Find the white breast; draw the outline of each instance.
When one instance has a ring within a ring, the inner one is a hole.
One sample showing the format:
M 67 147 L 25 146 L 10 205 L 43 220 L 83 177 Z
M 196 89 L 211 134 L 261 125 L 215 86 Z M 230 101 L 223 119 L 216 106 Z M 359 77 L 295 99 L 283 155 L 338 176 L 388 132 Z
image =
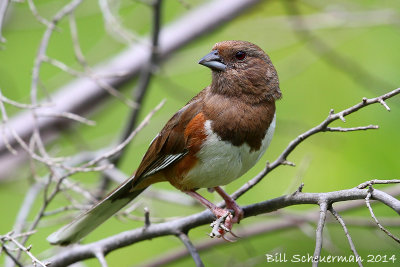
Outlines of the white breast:
M 266 150 L 270 143 L 275 129 L 276 117 L 274 113 L 274 117 L 263 139 L 261 148 L 257 151 L 249 151 L 252 149 L 245 143 L 240 146 L 234 146 L 230 143 L 222 140 L 218 135 L 211 130 L 211 121 L 206 121 L 205 126 L 207 137 L 201 149 L 196 155 L 199 160 L 195 167 L 186 175 L 185 182 L 192 184 L 196 188 L 209 188 L 228 184 L 229 183 L 241 176 L 257 163 Z

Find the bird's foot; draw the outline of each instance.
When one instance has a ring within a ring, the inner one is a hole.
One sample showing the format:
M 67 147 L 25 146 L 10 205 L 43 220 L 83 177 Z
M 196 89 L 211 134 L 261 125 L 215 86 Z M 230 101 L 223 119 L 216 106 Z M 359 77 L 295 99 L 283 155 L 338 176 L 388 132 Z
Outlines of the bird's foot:
M 225 233 L 230 233 L 233 237 L 239 238 L 231 230 L 234 223 L 238 223 L 243 217 L 244 213 L 242 209 L 238 206 L 234 200 L 219 187 L 215 187 L 215 190 L 222 196 L 226 203 L 227 209 L 221 208 L 210 202 L 206 199 L 193 190 L 184 192 L 193 197 L 210 210 L 214 214 L 217 219 L 210 225 L 213 230 L 210 234 L 210 237 L 216 237 L 221 238 L 221 237 L 227 241 L 232 241 L 225 237 Z M 234 215 L 229 211 L 233 209 Z
M 210 224 L 210 226 L 212 229 L 210 236 L 212 238 L 216 237 L 219 238 L 224 236 L 225 234 L 226 233 L 231 231 L 231 230 L 225 223 L 229 221 L 229 219 L 226 219 L 230 216 L 232 219 L 232 215 L 229 213 L 231 212 L 226 212 L 225 215 L 222 216 L 218 218 Z
M 237 238 L 237 234 L 236 236 L 232 231 L 232 227 L 234 222 L 234 217 L 230 211 L 229 210 L 216 207 L 212 211 L 217 218 L 218 219 L 214 221 L 209 225 L 212 229 L 210 236 L 212 238 L 216 237 L 218 238 L 222 238 L 227 241 L 232 242 L 234 242 L 234 240 L 229 239 L 225 236 L 227 232 L 228 233 Z
M 244 218 L 244 212 L 242 208 L 237 204 L 235 200 L 220 187 L 215 187 L 216 192 L 223 198 L 226 204 L 226 208 L 229 210 L 233 210 L 234 211 L 234 215 L 232 219 L 232 224 L 235 223 L 239 223 L 242 218 Z
M 242 208 L 234 201 L 230 202 L 231 201 L 226 201 L 226 205 L 227 209 L 232 210 L 234 211 L 234 215 L 232 219 L 232 224 L 236 223 L 240 223 L 240 220 L 244 218 L 244 212 Z

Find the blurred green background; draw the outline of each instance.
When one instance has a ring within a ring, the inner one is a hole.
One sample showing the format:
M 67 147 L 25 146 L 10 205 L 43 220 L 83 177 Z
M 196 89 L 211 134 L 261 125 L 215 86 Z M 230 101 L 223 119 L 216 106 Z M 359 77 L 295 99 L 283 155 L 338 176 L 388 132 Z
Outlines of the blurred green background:
M 302 30 L 286 1 L 263 1 L 234 20 L 194 41 L 177 52 L 167 61 L 163 63 L 153 80 L 141 114 L 142 118 L 163 99 L 167 99 L 165 106 L 153 118 L 150 124 L 131 143 L 120 167 L 126 173 L 133 173 L 149 143 L 169 118 L 194 95 L 210 83 L 210 70 L 197 64 L 198 60 L 207 53 L 216 42 L 230 39 L 247 40 L 257 44 L 269 54 L 279 74 L 283 99 L 277 103 L 277 127 L 271 146 L 260 162 L 249 172 L 226 187 L 227 192 L 233 192 L 260 171 L 267 161 L 273 161 L 295 137 L 324 120 L 331 108 L 338 111 L 360 102 L 363 97 L 375 97 L 398 87 L 400 83 L 400 1 L 357 0 L 353 1 L 335 0 L 325 4 L 320 1 L 294 1 L 310 31 Z M 381 127 L 375 130 L 346 133 L 320 133 L 301 144 L 289 158 L 297 167 L 279 167 L 239 200 L 239 204 L 246 205 L 294 192 L 301 182 L 305 183 L 304 192 L 322 192 L 351 188 L 369 179 L 399 179 L 400 169 L 399 150 L 400 100 L 398 96 L 386 102 L 393 110 L 389 113 L 380 105 L 370 106 L 346 118 L 346 123 L 336 121 L 335 126 L 349 127 L 377 124 Z M 33 64 L 45 27 L 34 18 L 26 3 L 12 3 L 2 33 L 8 41 L 0 46 L 0 87 L 6 97 L 29 104 L 29 94 Z M 313 254 L 315 241 L 315 223 L 306 223 L 297 228 L 259 235 L 202 251 L 201 256 L 206 266 L 288 266 L 284 263 L 267 263 L 265 253 L 285 252 L 288 256 Z M 110 145 L 118 138 L 130 110 L 118 100 L 110 98 L 91 118 L 98 123 L 95 127 L 77 126 L 63 133 L 59 139 L 49 145 L 48 149 L 53 156 L 72 155 L 83 150 L 93 150 Z M 89 0 L 80 5 L 76 12 L 81 48 L 91 66 L 113 57 L 127 46 L 107 34 L 97 1 Z M 113 252 L 106 257 L 110 266 L 135 266 L 152 260 L 173 250 L 184 247 L 176 237 L 165 237 L 142 242 Z M 29 186 L 29 162 L 9 179 L 0 182 L 0 235 L 11 231 L 18 211 Z M 365 266 L 399 266 L 400 260 L 399 245 L 381 232 L 377 227 L 348 226 L 359 254 L 366 259 L 368 255 L 397 256 L 395 263 L 365 263 Z M 139 35 L 147 36 L 151 27 L 151 9 L 139 1 L 119 1 L 118 13 L 124 26 Z M 50 41 L 48 55 L 64 62 L 74 68 L 80 68 L 74 57 L 68 22 L 64 19 Z M 185 207 L 145 198 L 135 214 L 141 217 L 143 206 L 149 207 L 152 216 L 162 218 L 188 215 L 201 211 L 201 207 Z M 331 223 L 326 226 L 325 246 L 322 255 L 351 255 L 350 247 L 339 223 Z M 86 243 L 126 230 L 142 226 L 142 222 L 121 221 L 112 218 L 85 239 Z M 163 23 L 167 24 L 207 1 L 184 1 L 189 7 L 176 0 L 168 0 L 163 2 Z M 50 93 L 74 78 L 49 64 L 43 64 L 40 77 Z M 46 219 L 28 243 L 33 245 L 32 252 L 41 259 L 49 258 L 49 246 L 44 238 L 61 225 L 46 225 Z M 49 18 L 68 1 L 42 0 L 35 3 L 42 17 Z M 88 173 L 72 176 L 88 189 L 96 185 L 99 173 Z M 244 229 L 256 223 L 274 221 L 274 216 L 260 216 L 244 220 L 236 229 Z M 194 243 L 207 239 L 208 225 L 192 230 L 189 234 Z M 351 212 L 343 213 L 344 220 L 355 217 L 370 218 L 368 208 L 364 207 Z M 380 205 L 374 205 L 376 216 L 398 218 L 394 211 Z M 281 212 L 300 214 L 312 206 L 295 206 Z M 187 257 L 169 266 L 193 266 L 192 258 Z M 135 85 L 135 81 L 124 86 L 123 93 L 130 96 Z M 48 210 L 67 204 L 63 198 L 57 198 Z M 43 198 L 39 197 L 30 217 L 32 219 L 40 207 Z M 354 263 L 326 264 L 320 266 L 354 266 Z M 154 187 L 175 190 L 168 183 L 162 183 Z M 203 195 L 216 202 L 217 197 L 202 190 Z M 83 262 L 89 266 L 98 266 L 97 259 Z M 400 235 L 399 227 L 388 227 L 395 234 Z M 10 117 L 18 110 L 7 107 Z M 294 266 L 310 266 L 310 263 L 299 263 Z M 0 255 L 0 263 L 4 262 L 4 255 Z

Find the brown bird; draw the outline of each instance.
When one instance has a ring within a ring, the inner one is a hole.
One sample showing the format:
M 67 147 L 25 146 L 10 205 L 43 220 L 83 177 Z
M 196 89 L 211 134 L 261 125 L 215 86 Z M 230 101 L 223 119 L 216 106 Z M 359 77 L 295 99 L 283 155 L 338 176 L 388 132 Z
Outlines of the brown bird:
M 275 129 L 275 101 L 281 97 L 277 73 L 270 59 L 262 49 L 252 43 L 243 41 L 224 41 L 214 45 L 211 52 L 202 58 L 198 63 L 210 68 L 212 72 L 212 83 L 191 100 L 171 118 L 150 145 L 135 174 L 127 180 L 96 205 L 70 223 L 48 237 L 50 243 L 64 245 L 78 241 L 93 230 L 136 197 L 150 185 L 162 181 L 168 181 L 175 187 L 191 196 L 210 209 L 217 218 L 225 217 L 225 220 L 219 231 L 222 237 L 243 217 L 243 211 L 236 203 L 220 186 L 228 184 L 248 171 L 261 157 L 269 145 Z M 218 207 L 204 198 L 195 191 L 200 188 L 213 188 L 226 201 L 226 210 Z M 229 210 L 234 210 L 233 215 Z

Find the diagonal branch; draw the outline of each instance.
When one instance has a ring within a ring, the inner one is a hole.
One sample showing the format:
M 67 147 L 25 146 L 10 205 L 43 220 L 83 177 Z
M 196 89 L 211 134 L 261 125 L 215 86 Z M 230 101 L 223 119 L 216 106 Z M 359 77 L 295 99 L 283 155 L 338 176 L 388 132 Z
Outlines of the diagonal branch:
M 371 187 L 368 189 L 368 193 L 365 199 L 365 202 L 370 212 L 371 216 L 375 221 L 379 228 L 390 237 L 397 242 L 400 243 L 400 239 L 394 235 L 384 227 L 382 226 L 376 217 L 370 204 L 370 200 L 372 196 L 372 192 L 376 190 Z
M 293 140 L 289 144 L 286 148 L 276 160 L 272 164 L 267 163 L 266 167 L 256 176 L 245 184 L 235 192 L 232 194 L 232 198 L 237 199 L 257 184 L 269 173 L 276 168 L 281 165 L 287 165 L 287 158 L 294 149 L 301 143 L 308 138 L 312 136 L 317 133 L 327 131 L 329 125 L 333 122 L 340 119 L 343 120 L 347 116 L 363 108 L 372 104 L 379 103 L 396 95 L 400 94 L 400 88 L 398 88 L 378 97 L 369 99 L 363 98 L 361 102 L 353 106 L 339 112 L 335 113 L 331 110 L 327 118 L 318 125 L 300 135 Z M 358 130 L 363 130 L 362 128 Z
M 196 267 L 204 267 L 204 265 L 197 250 L 192 243 L 186 233 L 180 233 L 178 236 L 181 241 L 183 242 L 187 249 L 194 261 L 196 265 Z
M 351 249 L 354 255 L 359 266 L 360 267 L 364 266 L 363 265 L 361 261 L 361 259 L 356 249 L 348 230 L 345 223 L 343 219 L 331 205 L 329 208 L 329 210 L 331 213 L 341 225 L 345 234 L 347 238 Z

